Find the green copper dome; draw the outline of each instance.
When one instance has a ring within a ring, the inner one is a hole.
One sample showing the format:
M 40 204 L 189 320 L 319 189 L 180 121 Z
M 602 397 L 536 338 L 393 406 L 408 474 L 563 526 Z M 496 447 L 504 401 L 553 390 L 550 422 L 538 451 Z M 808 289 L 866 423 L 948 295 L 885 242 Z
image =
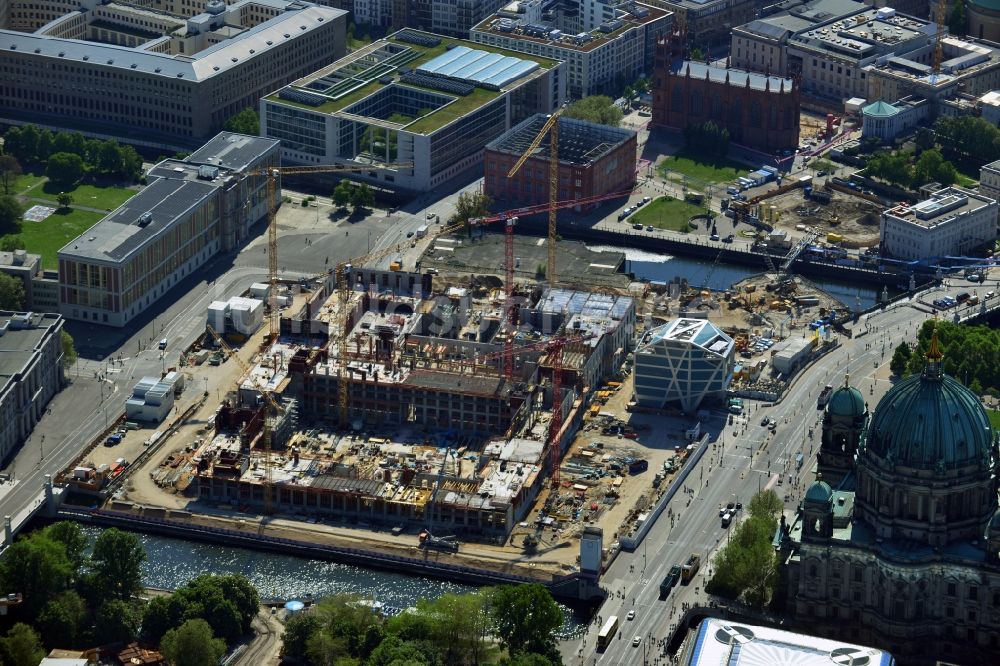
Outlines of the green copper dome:
M 924 372 L 901 381 L 884 396 L 874 411 L 868 431 L 865 454 L 878 457 L 893 465 L 938 472 L 974 465 L 985 471 L 991 467 L 991 446 L 994 434 L 987 415 L 976 395 L 952 378 L 942 374 L 940 359 L 935 339 Z
M 864 415 L 866 411 L 866 405 L 861 393 L 857 388 L 845 384 L 832 393 L 827 408 L 830 414 L 835 416 L 850 417 L 859 417 Z
M 822 479 L 821 475 L 818 475 L 816 480 L 808 489 L 803 500 L 808 503 L 816 503 L 826 505 L 831 502 L 833 495 L 831 487 Z

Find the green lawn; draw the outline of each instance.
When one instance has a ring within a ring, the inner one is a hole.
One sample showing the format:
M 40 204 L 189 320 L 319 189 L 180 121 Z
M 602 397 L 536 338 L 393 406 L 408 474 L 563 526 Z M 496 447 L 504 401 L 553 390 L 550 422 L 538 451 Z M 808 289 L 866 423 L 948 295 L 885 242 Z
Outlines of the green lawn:
M 977 180 L 969 177 L 961 173 L 957 173 L 956 184 L 962 187 L 971 188 L 976 188 L 978 184 Z
M 987 413 L 992 426 L 996 430 L 1000 430 L 1000 411 L 994 410 L 987 410 Z
M 657 166 L 661 172 L 669 171 L 703 181 L 714 183 L 724 182 L 734 180 L 743 172 L 750 171 L 746 167 L 722 158 L 693 157 L 682 153 L 675 156 L 668 157 Z
M 101 213 L 73 209 L 68 211 L 58 211 L 41 222 L 21 221 L 21 233 L 13 236 L 22 240 L 28 252 L 39 254 L 43 257 L 43 269 L 57 269 L 57 252 L 68 242 L 82 233 L 105 216 Z
M 31 197 L 39 199 L 47 199 L 55 203 L 58 193 L 67 192 L 73 196 L 73 204 L 109 211 L 116 208 L 136 194 L 135 190 L 116 187 L 99 187 L 87 184 L 80 184 L 69 190 L 46 182 L 41 189 L 37 188 L 30 193 Z
M 660 197 L 641 208 L 625 220 L 632 222 L 685 233 L 691 230 L 689 219 L 694 216 L 705 214 L 705 209 L 687 202 L 668 197 Z
M 22 173 L 14 182 L 11 192 L 15 195 L 23 195 L 31 189 L 42 183 L 46 178 L 42 175 L 36 175 L 32 173 Z

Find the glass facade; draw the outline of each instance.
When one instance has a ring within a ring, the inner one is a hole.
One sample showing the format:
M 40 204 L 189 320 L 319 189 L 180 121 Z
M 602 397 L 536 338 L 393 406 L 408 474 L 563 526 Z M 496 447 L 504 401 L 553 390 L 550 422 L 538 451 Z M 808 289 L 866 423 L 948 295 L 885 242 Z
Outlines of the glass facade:
M 462 159 L 484 149 L 485 145 L 503 133 L 507 127 L 507 98 L 502 96 L 482 107 L 474 113 L 455 122 L 433 135 L 431 139 L 431 162 L 430 169 L 432 177 L 452 166 Z
M 265 108 L 268 137 L 280 140 L 284 148 L 318 156 L 325 156 L 326 124 L 327 116 L 284 105 L 266 103 Z

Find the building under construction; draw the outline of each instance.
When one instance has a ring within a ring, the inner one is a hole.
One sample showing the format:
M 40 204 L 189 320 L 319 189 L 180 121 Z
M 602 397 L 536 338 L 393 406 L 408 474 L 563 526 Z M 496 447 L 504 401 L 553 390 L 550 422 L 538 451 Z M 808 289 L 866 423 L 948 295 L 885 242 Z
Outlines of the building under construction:
M 298 313 L 282 321 L 280 340 L 268 347 L 243 377 L 233 403 L 221 409 L 213 438 L 201 444 L 194 455 L 201 498 L 250 506 L 267 501 L 264 486 L 270 485 L 273 511 L 316 514 L 386 526 L 428 526 L 481 538 L 504 537 L 528 509 L 582 419 L 584 393 L 618 368 L 628 352 L 635 330 L 635 303 L 629 296 L 536 287 L 533 292 L 517 295 L 515 326 L 504 325 L 504 290 L 475 284 L 434 292 L 430 275 L 350 268 L 346 302 L 327 280 Z M 344 325 L 343 350 L 330 333 Z M 347 381 L 346 404 L 340 402 L 340 381 Z M 269 399 L 282 406 L 267 415 Z
M 558 190 L 556 200 L 567 201 L 597 197 L 603 195 L 629 192 L 636 184 L 637 135 L 635 131 L 563 117 L 557 120 Z M 529 149 L 546 122 L 546 115 L 535 114 L 486 145 L 484 190 L 491 198 L 521 205 L 534 205 L 549 202 L 550 178 L 551 133 L 547 133 L 521 169 L 511 178 L 507 177 L 509 170 Z

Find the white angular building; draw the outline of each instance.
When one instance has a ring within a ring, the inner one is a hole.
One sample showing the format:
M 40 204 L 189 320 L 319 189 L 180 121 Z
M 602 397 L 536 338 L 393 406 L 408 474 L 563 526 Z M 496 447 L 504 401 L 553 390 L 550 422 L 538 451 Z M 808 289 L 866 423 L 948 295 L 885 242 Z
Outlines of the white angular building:
M 895 258 L 912 260 L 948 256 L 965 256 L 978 247 L 994 240 L 997 235 L 998 203 L 973 191 L 957 187 L 948 187 L 935 192 L 927 199 L 912 205 L 901 204 L 884 212 L 881 219 L 880 236 L 883 250 Z
M 706 397 L 722 396 L 730 384 L 733 374 L 735 345 L 732 339 L 709 321 L 702 319 L 680 318 L 648 331 L 644 334 L 635 351 L 635 392 L 637 402 L 644 407 L 661 409 L 670 403 L 676 403 L 684 411 L 689 413 L 695 410 Z

